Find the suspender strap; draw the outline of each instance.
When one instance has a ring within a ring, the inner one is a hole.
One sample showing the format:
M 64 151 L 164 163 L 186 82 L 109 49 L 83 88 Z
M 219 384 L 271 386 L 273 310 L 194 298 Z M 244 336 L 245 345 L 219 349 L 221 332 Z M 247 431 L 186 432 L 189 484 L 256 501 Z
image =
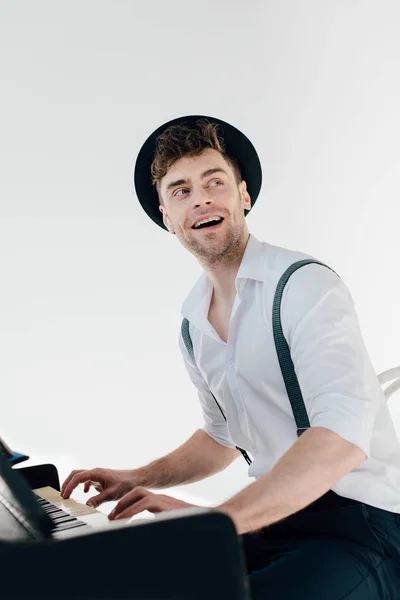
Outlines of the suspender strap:
M 334 272 L 330 267 L 319 261 L 314 259 L 305 259 L 294 263 L 285 271 L 278 282 L 273 302 L 272 319 L 274 341 L 283 378 L 296 423 L 298 438 L 306 429 L 310 428 L 310 424 L 303 398 L 290 353 L 290 349 L 284 336 L 281 321 L 281 303 L 284 289 L 291 275 L 300 268 L 308 264 L 314 263 L 328 268 Z M 192 342 L 189 331 L 189 321 L 185 317 L 182 322 L 181 329 L 182 337 L 188 352 L 195 365 L 195 361 Z M 236 447 L 242 454 L 248 464 L 252 462 L 245 450 Z M 222 409 L 215 397 L 210 390 L 210 392 L 226 422 L 226 418 Z
M 194 364 L 196 364 L 195 361 L 192 342 L 189 331 L 189 322 L 187 319 L 183 319 L 181 329 L 183 340 L 190 356 Z M 249 466 L 252 461 L 245 450 L 237 446 L 236 445 L 236 449 L 240 451 Z M 225 421 L 226 421 L 225 415 L 221 407 L 215 397 L 210 390 L 209 390 L 215 401 Z
M 297 435 L 300 436 L 310 425 L 302 394 L 291 357 L 289 347 L 283 333 L 281 321 L 281 303 L 284 289 L 291 275 L 300 268 L 308 264 L 315 263 L 330 268 L 320 261 L 309 259 L 305 259 L 292 264 L 281 277 L 277 286 L 273 304 L 272 317 L 274 339 L 279 362 L 287 393 L 290 401 L 297 426 Z

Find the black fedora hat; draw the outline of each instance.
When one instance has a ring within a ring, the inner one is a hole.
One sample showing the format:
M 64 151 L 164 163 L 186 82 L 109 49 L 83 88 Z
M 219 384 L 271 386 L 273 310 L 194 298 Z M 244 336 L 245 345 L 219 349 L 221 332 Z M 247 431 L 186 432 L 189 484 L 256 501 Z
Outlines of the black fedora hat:
M 159 201 L 157 192 L 151 181 L 151 166 L 156 148 L 156 139 L 168 126 L 184 122 L 195 129 L 196 120 L 203 119 L 219 124 L 219 132 L 225 143 L 226 154 L 236 160 L 240 169 L 243 178 L 246 182 L 248 192 L 251 199 L 251 208 L 253 207 L 260 192 L 262 181 L 262 170 L 258 155 L 251 141 L 239 130 L 233 126 L 217 118 L 201 115 L 188 115 L 171 120 L 158 127 L 147 139 L 142 146 L 137 157 L 134 170 L 134 183 L 137 196 L 142 207 L 150 218 L 162 228 L 169 231 L 163 222 L 162 215 L 159 209 Z M 244 212 L 246 216 L 251 209 Z

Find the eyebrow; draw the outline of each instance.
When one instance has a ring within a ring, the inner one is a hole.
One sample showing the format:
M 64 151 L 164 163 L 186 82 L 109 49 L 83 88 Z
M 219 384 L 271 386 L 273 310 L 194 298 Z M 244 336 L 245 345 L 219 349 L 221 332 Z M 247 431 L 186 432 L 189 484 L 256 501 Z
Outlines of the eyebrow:
M 226 174 L 224 175 L 228 175 L 226 171 L 219 167 L 217 168 L 212 168 L 205 171 L 201 174 L 201 179 L 202 179 L 211 175 L 217 172 L 220 172 Z M 179 179 L 168 184 L 167 188 L 167 192 L 168 191 L 175 187 L 179 185 L 187 184 L 190 180 L 191 179 Z

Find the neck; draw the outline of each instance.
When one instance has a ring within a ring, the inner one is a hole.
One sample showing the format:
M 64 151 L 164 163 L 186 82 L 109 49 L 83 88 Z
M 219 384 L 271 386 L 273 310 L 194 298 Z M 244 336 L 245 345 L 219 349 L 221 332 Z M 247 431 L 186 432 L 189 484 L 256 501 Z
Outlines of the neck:
M 213 285 L 213 289 L 212 302 L 217 302 L 225 307 L 232 304 L 236 295 L 236 290 L 235 281 L 250 235 L 247 231 L 240 243 L 236 244 L 234 248 L 223 256 L 220 261 L 216 262 L 211 265 L 203 265 L 203 268 L 209 279 Z

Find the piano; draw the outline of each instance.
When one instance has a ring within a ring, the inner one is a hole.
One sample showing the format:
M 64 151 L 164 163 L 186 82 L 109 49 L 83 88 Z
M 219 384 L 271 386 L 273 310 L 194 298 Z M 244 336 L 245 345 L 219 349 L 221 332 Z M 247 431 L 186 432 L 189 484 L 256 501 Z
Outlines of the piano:
M 251 600 L 249 585 L 240 538 L 231 519 L 223 513 L 211 508 L 192 507 L 157 514 L 151 519 L 109 521 L 106 515 L 74 500 L 61 498 L 57 469 L 53 464 L 13 469 L 0 449 L 0 559 L 1 563 L 0 596 L 1 600 L 20 600 L 36 598 L 42 600 L 125 599 L 146 600 L 214 600 L 224 598 L 231 600 Z
M 57 490 L 49 486 L 44 487 L 33 490 L 38 502 L 43 509 L 54 523 L 54 529 L 52 533 L 52 537 L 61 539 L 65 536 L 64 532 L 75 530 L 78 528 L 97 527 L 112 525 L 112 523 L 105 514 L 84 504 L 78 502 L 72 499 L 63 499 Z M 82 533 L 85 529 L 81 529 L 76 533 Z

